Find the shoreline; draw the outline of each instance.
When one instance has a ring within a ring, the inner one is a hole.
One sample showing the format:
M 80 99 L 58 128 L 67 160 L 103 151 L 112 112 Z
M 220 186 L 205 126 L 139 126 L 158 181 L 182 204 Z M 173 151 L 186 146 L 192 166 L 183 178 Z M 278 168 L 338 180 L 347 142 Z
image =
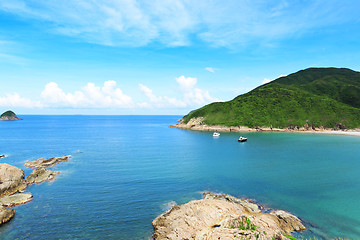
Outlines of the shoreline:
M 289 128 L 282 129 L 278 128 L 265 127 L 251 128 L 243 126 L 233 126 L 229 127 L 218 125 L 206 125 L 201 122 L 202 119 L 192 119 L 186 124 L 180 122 L 176 124 L 168 126 L 171 128 L 175 128 L 188 130 L 203 131 L 207 131 L 230 132 L 279 132 L 302 133 L 324 134 L 335 135 L 344 135 L 351 136 L 360 137 L 360 128 L 354 129 L 347 129 L 343 130 L 337 129 L 336 130 L 328 128 L 318 128 L 304 127 L 291 129 Z

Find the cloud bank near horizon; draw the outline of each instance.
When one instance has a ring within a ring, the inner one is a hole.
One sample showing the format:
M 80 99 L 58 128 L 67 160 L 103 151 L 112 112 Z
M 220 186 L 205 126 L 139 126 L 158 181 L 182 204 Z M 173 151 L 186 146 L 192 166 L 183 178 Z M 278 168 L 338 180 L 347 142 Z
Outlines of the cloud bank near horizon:
M 210 46 L 224 47 L 241 46 L 253 43 L 262 43 L 302 35 L 321 28 L 334 26 L 345 22 L 358 21 L 356 13 L 357 9 L 351 6 L 358 3 L 354 0 L 346 3 L 336 0 L 288 1 L 290 0 L 272 1 L 257 0 L 253 1 L 241 0 L 228 0 L 225 5 L 222 0 L 207 0 L 199 1 L 181 0 L 165 1 L 161 0 L 149 1 L 125 0 L 96 0 L 90 1 L 84 0 L 72 1 L 68 0 L 58 1 L 36 0 L 0 0 L 0 11 L 15 15 L 25 19 L 35 20 L 42 23 L 37 26 L 48 32 L 73 37 L 91 43 L 110 46 L 145 46 L 155 42 L 168 47 L 181 46 L 188 46 L 198 41 L 206 43 Z
M 9 108 L 13 107 L 30 108 L 61 108 L 78 109 L 82 108 L 97 109 L 123 109 L 146 108 L 154 108 L 158 109 L 171 107 L 174 108 L 199 107 L 212 102 L 221 100 L 211 97 L 208 91 L 195 87 L 197 83 L 197 78 L 181 76 L 175 79 L 178 85 L 177 90 L 182 97 L 179 98 L 166 96 L 156 96 L 150 88 L 142 84 L 138 84 L 139 90 L 147 99 L 147 101 L 139 102 L 135 102 L 132 97 L 126 94 L 117 86 L 117 82 L 112 80 L 105 81 L 103 86 L 97 86 L 93 83 L 88 83 L 80 89 L 71 93 L 67 93 L 55 82 L 48 82 L 40 94 L 40 100 L 34 100 L 22 97 L 17 93 L 6 93 L 4 97 L 0 97 L 0 107 L 5 107 Z

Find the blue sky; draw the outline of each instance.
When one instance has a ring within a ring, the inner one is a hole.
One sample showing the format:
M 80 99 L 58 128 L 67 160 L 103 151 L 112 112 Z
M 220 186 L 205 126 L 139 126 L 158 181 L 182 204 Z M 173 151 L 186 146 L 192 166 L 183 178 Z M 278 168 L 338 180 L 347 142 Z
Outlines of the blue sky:
M 146 1 L 124 0 L 80 0 L 76 1 L 20 0 L 0 0 L 0 111 L 11 109 L 20 114 L 176 114 L 181 115 L 214 101 L 227 101 L 277 77 L 310 67 L 345 67 L 360 71 L 360 1 L 354 0 L 280 0 L 276 1 L 256 0 L 197 0 L 162 0 Z

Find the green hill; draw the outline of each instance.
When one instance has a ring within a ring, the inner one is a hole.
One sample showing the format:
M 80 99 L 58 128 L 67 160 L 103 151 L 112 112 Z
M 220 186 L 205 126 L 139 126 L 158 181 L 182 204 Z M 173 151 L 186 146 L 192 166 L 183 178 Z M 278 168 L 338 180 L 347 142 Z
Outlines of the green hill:
M 18 118 L 14 112 L 9 110 L 5 112 L 0 116 L 0 120 L 6 120 L 4 121 L 13 120 L 23 120 L 19 118 Z
M 340 127 L 353 128 L 360 127 L 360 73 L 349 69 L 327 68 L 309 68 L 284 77 L 279 78 L 267 84 L 261 86 L 245 94 L 241 95 L 230 101 L 213 103 L 191 112 L 183 118 L 185 123 L 195 117 L 204 117 L 203 122 L 209 125 L 260 127 L 265 126 L 270 127 L 285 128 L 295 126 L 301 127 L 307 124 L 311 126 L 318 127 L 322 126 L 328 128 Z

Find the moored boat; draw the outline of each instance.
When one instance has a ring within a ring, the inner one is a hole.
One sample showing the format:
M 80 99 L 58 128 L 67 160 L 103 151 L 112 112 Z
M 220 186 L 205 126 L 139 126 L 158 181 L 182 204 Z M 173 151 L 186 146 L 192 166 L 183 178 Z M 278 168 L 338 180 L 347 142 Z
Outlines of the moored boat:
M 220 135 L 220 133 L 216 131 L 216 132 L 213 133 L 213 137 L 219 137 Z
M 240 136 L 240 139 L 239 137 L 238 142 L 243 142 L 247 141 L 247 138 Z

